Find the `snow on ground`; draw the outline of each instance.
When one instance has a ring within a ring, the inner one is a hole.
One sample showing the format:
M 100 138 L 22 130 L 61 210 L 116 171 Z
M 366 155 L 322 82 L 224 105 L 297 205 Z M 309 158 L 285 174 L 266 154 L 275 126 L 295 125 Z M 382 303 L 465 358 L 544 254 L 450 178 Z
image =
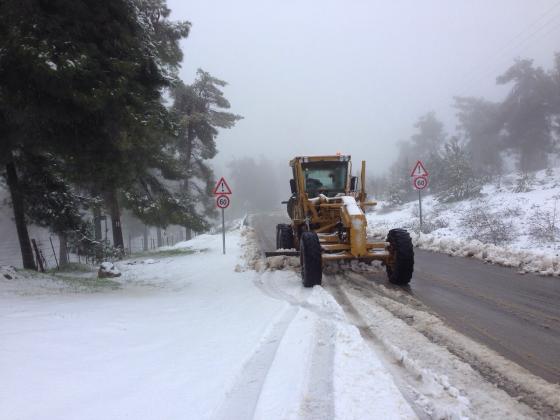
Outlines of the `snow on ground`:
M 347 320 L 341 308 L 323 288 L 303 289 L 298 275 L 292 271 L 252 270 L 258 252 L 251 246 L 250 229 L 228 233 L 228 255 L 221 255 L 221 235 L 204 235 L 177 245 L 174 252 L 156 254 L 116 263 L 123 276 L 115 279 L 95 281 L 95 272 L 68 273 L 54 277 L 2 268 L 0 279 L 0 419 L 224 419 L 320 419 L 415 418 L 414 413 L 397 388 L 387 368 Z
M 530 177 L 528 192 L 515 192 L 518 175 L 510 175 L 502 178 L 499 184 L 485 184 L 481 197 L 449 204 L 439 203 L 432 195 L 424 196 L 422 202 L 424 223 L 429 225 L 430 233 L 418 233 L 418 200 L 409 202 L 393 210 L 386 207 L 386 203 L 380 202 L 377 210 L 368 214 L 368 233 L 373 236 L 384 237 L 389 229 L 399 227 L 410 229 L 415 245 L 423 249 L 442 252 L 452 255 L 474 257 L 485 261 L 518 268 L 520 272 L 534 272 L 546 275 L 560 275 L 560 243 L 552 238 L 538 237 L 533 233 L 536 228 L 545 233 L 554 230 L 560 235 L 560 168 L 538 171 Z M 491 225 L 497 226 L 494 235 L 500 236 L 502 226 L 512 238 L 496 244 L 475 239 L 481 233 L 468 227 L 464 221 L 464 217 L 482 208 L 481 217 L 489 216 Z
M 347 301 L 347 305 L 355 314 L 358 323 L 362 323 L 387 355 L 389 361 L 396 361 L 401 368 L 397 375 L 403 382 L 401 387 L 409 390 L 415 403 L 433 418 L 553 418 L 560 409 L 560 386 L 546 381 L 484 346 L 450 328 L 440 319 L 431 313 L 404 290 L 370 282 L 365 282 L 361 275 L 350 272 L 327 277 L 328 288 L 338 295 L 337 301 Z

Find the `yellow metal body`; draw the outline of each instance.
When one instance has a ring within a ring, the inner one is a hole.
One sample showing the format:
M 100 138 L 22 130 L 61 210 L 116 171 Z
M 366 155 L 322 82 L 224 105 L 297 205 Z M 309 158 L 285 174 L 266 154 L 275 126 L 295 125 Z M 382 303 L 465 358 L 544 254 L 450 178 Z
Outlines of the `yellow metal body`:
M 367 242 L 367 220 L 365 216 L 365 207 L 377 204 L 373 201 L 368 202 L 365 187 L 365 161 L 361 161 L 360 186 L 352 192 L 351 161 L 350 156 L 328 156 L 296 157 L 290 161 L 293 173 L 296 190 L 292 198 L 293 202 L 291 214 L 296 245 L 299 250 L 299 235 L 306 230 L 315 231 L 318 235 L 321 246 L 323 260 L 341 260 L 345 259 L 378 260 L 389 262 L 390 255 L 388 242 Z M 347 174 L 343 190 L 330 197 L 317 191 L 307 191 L 304 167 L 313 168 L 314 163 L 320 164 L 324 162 L 347 162 Z

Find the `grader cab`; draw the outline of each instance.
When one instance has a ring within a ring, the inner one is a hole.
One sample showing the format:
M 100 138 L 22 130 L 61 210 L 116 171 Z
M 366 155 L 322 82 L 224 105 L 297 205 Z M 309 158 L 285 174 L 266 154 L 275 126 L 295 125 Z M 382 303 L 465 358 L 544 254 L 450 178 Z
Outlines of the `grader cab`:
M 347 260 L 355 260 L 367 262 L 379 259 L 385 266 L 389 280 L 395 284 L 404 285 L 409 283 L 412 276 L 414 261 L 413 247 L 410 236 L 405 229 L 392 229 L 384 242 L 370 242 L 367 238 L 367 221 L 364 209 L 377 203 L 366 201 L 365 182 L 365 161 L 362 161 L 360 178 L 351 176 L 351 156 L 327 156 L 297 157 L 290 161 L 293 177 L 290 181 L 292 195 L 286 203 L 291 224 L 279 224 L 276 229 L 277 251 L 267 252 L 265 256 L 284 255 L 300 255 L 303 286 L 310 287 L 321 284 L 323 263 L 328 261 Z

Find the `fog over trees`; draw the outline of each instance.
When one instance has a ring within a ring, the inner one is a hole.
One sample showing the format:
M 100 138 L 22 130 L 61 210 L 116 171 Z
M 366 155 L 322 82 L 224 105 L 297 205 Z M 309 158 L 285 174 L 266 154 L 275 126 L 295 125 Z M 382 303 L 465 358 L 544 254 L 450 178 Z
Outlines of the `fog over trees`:
M 354 160 L 368 159 L 368 193 L 396 204 L 416 197 L 409 180 L 415 160 L 423 160 L 431 174 L 429 189 L 443 201 L 460 200 L 478 193 L 482 184 L 512 170 L 523 174 L 548 167 L 557 159 L 560 134 L 560 54 L 553 54 L 546 40 L 548 61 L 543 61 L 544 52 L 512 55 L 508 48 L 498 48 L 491 65 L 459 85 L 457 79 L 482 63 L 464 57 L 482 57 L 493 33 L 503 36 L 514 46 L 554 32 L 555 4 L 541 10 L 516 0 L 514 7 L 456 4 L 453 14 L 448 3 L 432 0 L 424 6 L 326 2 L 320 14 L 314 4 L 265 5 L 255 0 L 215 4 L 169 0 L 155 0 L 58 0 L 5 0 L 0 3 L 0 173 L 2 193 L 8 196 L 24 268 L 37 268 L 29 233 L 31 225 L 45 228 L 58 238 L 61 263 L 66 263 L 68 248 L 100 260 L 108 255 L 121 256 L 127 245 L 126 234 L 141 237 L 146 250 L 151 229 L 157 230 L 157 245 L 163 245 L 163 232 L 171 227 L 185 238 L 210 229 L 217 215 L 212 189 L 218 177 L 227 176 L 234 191 L 228 217 L 240 217 L 248 212 L 282 210 L 280 202 L 290 197 L 288 159 L 298 155 L 352 153 Z M 511 28 L 494 22 L 497 15 L 516 19 Z M 518 27 L 528 9 L 536 13 L 520 33 Z M 490 82 L 495 90 L 486 95 L 481 87 Z M 344 17 L 332 31 L 333 17 Z
M 385 176 L 370 178 L 378 195 L 396 204 L 412 199 L 415 193 L 410 184 L 410 170 L 417 159 L 423 160 L 429 169 L 431 177 L 430 190 L 446 201 L 460 200 L 477 194 L 483 182 L 503 174 L 505 163 L 514 164 L 512 170 L 518 170 L 521 174 L 546 168 L 559 153 L 560 93 L 560 53 L 555 53 L 554 68 L 546 69 L 535 66 L 530 59 L 519 59 L 496 78 L 496 83 L 508 86 L 509 92 L 503 101 L 496 103 L 478 97 L 453 97 L 453 105 L 457 114 L 458 126 L 452 135 L 445 133 L 443 125 L 432 111 L 420 117 L 414 127 L 416 131 L 408 140 L 399 143 L 399 155 Z

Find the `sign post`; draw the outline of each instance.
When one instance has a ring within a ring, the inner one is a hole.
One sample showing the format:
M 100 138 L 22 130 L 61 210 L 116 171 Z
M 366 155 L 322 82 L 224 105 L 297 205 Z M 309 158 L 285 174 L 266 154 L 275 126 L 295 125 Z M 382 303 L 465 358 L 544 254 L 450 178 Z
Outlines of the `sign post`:
M 216 203 L 217 207 L 221 209 L 222 220 L 222 224 L 223 254 L 226 254 L 225 231 L 225 217 L 224 212 L 225 208 L 229 207 L 230 203 L 230 199 L 228 195 L 232 194 L 231 190 L 223 176 L 218 182 L 215 187 L 213 193 L 218 196 L 216 198 Z
M 413 179 L 413 187 L 418 191 L 419 201 L 419 209 L 420 229 L 420 233 L 422 230 L 423 219 L 422 216 L 422 196 L 421 192 L 428 186 L 428 180 L 429 174 L 423 165 L 422 161 L 418 160 L 415 166 L 410 175 Z

